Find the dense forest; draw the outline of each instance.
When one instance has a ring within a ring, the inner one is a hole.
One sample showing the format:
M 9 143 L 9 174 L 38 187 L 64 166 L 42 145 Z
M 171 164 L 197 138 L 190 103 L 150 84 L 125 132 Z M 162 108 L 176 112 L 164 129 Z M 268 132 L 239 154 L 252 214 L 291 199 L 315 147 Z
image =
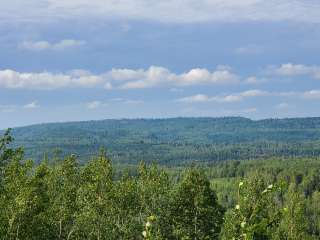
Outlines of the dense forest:
M 309 158 L 301 157 L 285 159 L 276 157 L 262 160 L 232 161 L 213 162 L 209 165 L 195 165 L 184 168 L 180 166 L 170 167 L 158 166 L 141 162 L 138 166 L 126 165 L 113 165 L 105 150 L 101 149 L 99 153 L 83 163 L 79 163 L 79 157 L 73 154 L 61 157 L 57 154 L 52 157 L 45 155 L 39 164 L 25 157 L 24 150 L 12 144 L 13 139 L 8 130 L 0 140 L 0 235 L 2 239 L 140 239 L 190 239 L 257 240 L 280 239 L 287 240 L 320 239 L 320 159 L 316 157 Z
M 61 123 L 43 124 L 19 128 L 15 128 L 12 133 L 15 138 L 14 146 L 24 146 L 26 156 L 31 158 L 38 162 L 42 159 L 45 152 L 51 158 L 57 156 L 63 157 L 72 154 L 76 154 L 80 162 L 85 162 L 97 153 L 101 147 L 105 148 L 115 164 L 137 164 L 142 160 L 148 163 L 155 162 L 167 166 L 185 165 L 196 162 L 204 164 L 212 164 L 219 161 L 226 160 L 260 159 L 274 157 L 288 158 L 297 157 L 312 157 L 320 155 L 320 118 L 270 119 L 255 121 L 246 118 L 236 117 L 227 117 L 225 118 L 184 118 L 162 119 L 132 119 Z

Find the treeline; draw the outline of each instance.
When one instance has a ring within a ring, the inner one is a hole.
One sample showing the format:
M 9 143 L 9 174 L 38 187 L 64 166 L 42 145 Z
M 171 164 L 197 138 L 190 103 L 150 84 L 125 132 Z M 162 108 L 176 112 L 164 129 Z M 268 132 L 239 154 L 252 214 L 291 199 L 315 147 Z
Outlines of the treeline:
M 156 161 L 162 165 L 170 166 L 185 165 L 195 161 L 202 163 L 212 163 L 217 161 L 254 159 L 276 157 L 312 157 L 320 155 L 320 118 L 282 119 L 271 119 L 255 121 L 249 119 L 237 117 L 229 117 L 225 118 L 193 118 L 110 120 L 64 123 L 43 124 L 13 129 L 16 146 L 24 146 L 26 156 L 41 162 L 44 151 L 51 157 L 55 156 L 58 148 L 62 156 L 66 156 L 72 153 L 77 153 L 81 162 L 85 162 L 102 147 L 107 147 L 109 156 L 113 159 L 113 163 L 129 163 L 137 164 L 142 160 L 149 162 Z
M 111 161 L 103 150 L 84 165 L 79 164 L 75 155 L 71 155 L 65 158 L 44 159 L 41 164 L 36 165 L 30 160 L 25 159 L 22 148 L 10 148 L 11 137 L 8 131 L 0 141 L 0 235 L 2 239 L 200 239 L 248 240 L 253 239 L 320 239 L 320 183 L 319 164 L 316 159 L 306 160 L 307 164 L 304 169 L 299 159 L 300 166 L 295 170 L 294 164 L 287 167 L 279 160 L 278 164 L 265 164 L 259 169 L 259 162 L 232 162 L 204 168 L 196 167 L 163 169 L 154 165 L 148 166 L 142 162 L 134 171 L 126 171 L 124 167 L 120 171 L 113 169 Z M 234 203 L 225 204 L 223 195 L 232 196 Z M 233 185 L 228 194 L 228 184 Z M 312 169 L 307 167 L 313 165 Z

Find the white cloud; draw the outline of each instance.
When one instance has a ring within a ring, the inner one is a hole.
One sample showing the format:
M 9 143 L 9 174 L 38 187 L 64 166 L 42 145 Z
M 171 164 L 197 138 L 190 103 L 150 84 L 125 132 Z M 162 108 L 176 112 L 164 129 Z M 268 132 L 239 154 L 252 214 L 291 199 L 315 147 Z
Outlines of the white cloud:
M 51 43 L 47 41 L 26 41 L 20 44 L 19 43 L 19 48 L 28 50 L 37 51 L 52 50 L 57 51 L 64 50 L 69 48 L 73 48 L 82 46 L 86 44 L 86 42 L 84 41 L 70 39 L 60 40 L 62 41 L 55 43 Z
M 231 70 L 223 69 L 218 69 L 210 73 L 207 69 L 203 69 L 198 68 L 194 69 L 193 69 L 186 73 L 180 75 L 172 76 L 173 80 L 176 81 L 177 85 L 188 86 L 186 85 L 205 84 L 211 83 L 216 84 L 237 83 L 239 80 L 238 76 L 237 76 L 229 71 Z
M 99 101 L 91 101 L 93 102 L 88 102 L 86 105 L 87 108 L 90 109 L 96 109 L 104 105 L 105 105 L 105 104 Z
M 279 97 L 283 97 L 300 96 L 301 94 L 302 93 L 292 92 L 271 92 L 255 89 L 251 90 L 249 90 L 238 93 L 235 93 L 227 95 L 222 95 L 210 97 L 206 95 L 202 94 L 199 94 L 182 98 L 177 99 L 176 101 L 180 102 L 189 103 L 209 102 L 228 103 L 239 102 L 247 98 L 260 97 L 274 96 Z
M 0 105 L 0 112 L 7 113 L 15 112 L 19 110 L 24 110 L 22 109 L 29 110 L 39 108 L 40 106 L 37 101 L 33 101 L 24 105 L 11 104 L 9 105 Z
M 212 98 L 212 101 L 214 101 L 222 103 L 229 103 L 242 101 L 243 97 L 238 95 L 226 95 L 228 96 L 220 97 L 216 97 Z
M 250 97 L 265 96 L 270 94 L 266 91 L 259 90 L 255 89 L 251 90 L 248 90 L 241 93 L 239 95 L 243 97 Z
M 19 48 L 23 49 L 39 51 L 46 50 L 51 48 L 51 44 L 49 42 L 45 41 L 40 41 L 34 42 L 26 41 L 24 42 L 20 44 L 19 43 Z
M 285 0 L 270 1 L 260 0 L 177 0 L 164 1 L 146 0 L 93 0 L 89 1 L 85 0 L 49 0 L 45 1 L 33 0 L 18 0 L 14 1 L 4 1 L 1 5 L 0 15 L 4 19 L 14 19 L 17 21 L 48 21 L 55 19 L 91 17 L 109 19 L 132 19 L 149 20 L 163 22 L 185 23 L 206 22 L 273 21 L 315 22 L 320 23 L 319 9 L 320 5 L 319 1 Z
M 109 90 L 113 89 L 112 84 L 110 82 L 106 82 L 104 85 L 104 89 Z
M 264 83 L 268 81 L 266 78 L 258 78 L 255 76 L 251 76 L 245 79 L 244 83 L 249 84 L 253 84 L 251 85 L 258 84 Z
M 33 101 L 33 102 L 27 104 L 23 106 L 23 108 L 28 109 L 32 109 L 39 108 L 40 107 L 37 101 Z
M 135 70 L 129 69 L 114 69 L 109 73 L 107 75 L 107 80 L 112 81 L 126 82 L 119 87 L 125 89 L 134 89 L 149 88 L 163 86 L 188 86 L 195 85 L 218 84 L 231 84 L 239 82 L 239 77 L 228 70 L 217 69 L 211 72 L 209 70 L 201 68 L 196 68 L 184 73 L 180 74 L 176 74 L 171 72 L 167 69 L 162 67 L 156 66 L 151 66 L 148 70 L 140 69 Z
M 143 104 L 145 102 L 141 100 L 126 99 L 122 98 L 114 98 L 109 100 L 108 100 L 104 102 L 97 100 L 86 103 L 86 108 L 91 110 L 109 106 L 112 104 L 114 105 L 115 103 L 120 104 L 137 105 Z
M 279 104 L 278 104 L 274 107 L 277 109 L 281 110 L 285 110 L 289 108 L 290 106 L 288 103 L 284 102 Z
M 211 98 L 206 95 L 202 94 L 199 94 L 191 96 L 178 99 L 177 100 L 178 102 L 191 103 L 203 102 L 207 102 L 211 101 Z
M 254 107 L 253 108 L 237 109 L 224 109 L 220 110 L 220 114 L 217 116 L 245 116 L 254 114 L 258 112 L 258 109 Z
M 251 76 L 247 78 L 245 82 L 249 84 L 257 84 L 259 82 L 256 76 Z
M 196 95 L 190 96 L 182 98 L 176 100 L 177 102 L 190 103 L 197 103 L 210 102 L 227 103 L 238 102 L 242 100 L 242 97 L 238 95 L 217 96 L 212 97 L 202 94 L 198 94 Z
M 99 76 L 91 75 L 86 75 L 76 76 L 72 74 L 52 73 L 48 72 L 36 73 L 22 73 L 7 69 L 8 70 L 0 70 L 0 88 L 25 89 L 53 89 L 69 87 L 92 87 L 97 85 L 104 80 Z
M 320 90 L 312 90 L 304 92 L 303 97 L 307 99 L 320 99 Z
M 300 64 L 296 64 L 288 63 L 287 64 L 283 64 L 278 67 L 272 66 L 274 67 L 270 67 L 269 71 L 272 73 L 283 76 L 291 76 L 308 75 L 312 77 L 312 78 L 319 79 L 320 81 L 320 66 L 312 66 Z
M 167 87 L 171 88 L 196 85 L 227 84 L 234 84 L 240 81 L 238 76 L 228 70 L 217 70 L 210 72 L 209 70 L 205 69 L 196 68 L 184 73 L 178 74 L 172 72 L 165 68 L 157 66 L 152 66 L 146 70 L 140 69 L 135 70 L 131 69 L 113 69 L 110 71 L 102 74 L 96 75 L 84 70 L 76 70 L 65 73 L 53 73 L 49 72 L 31 73 L 21 73 L 10 69 L 0 70 L 0 88 L 44 89 L 50 89 L 78 87 L 99 87 L 110 90 L 111 89 L 139 89 L 146 88 Z
M 88 71 L 79 69 L 64 73 L 42 72 L 20 72 L 9 69 L 0 70 L 0 88 L 13 89 L 26 89 L 47 90 L 63 88 L 97 88 L 110 90 L 113 89 L 135 89 L 158 88 L 167 88 L 171 91 L 179 92 L 183 92 L 183 88 L 191 86 L 206 86 L 233 85 L 242 83 L 245 84 L 263 80 L 258 80 L 253 76 L 243 80 L 237 75 L 231 71 L 230 67 L 224 66 L 218 66 L 215 70 L 211 71 L 204 68 L 195 68 L 185 72 L 179 73 L 175 73 L 166 68 L 158 66 L 152 66 L 147 69 L 113 69 L 101 74 L 94 74 Z M 214 99 L 216 101 L 228 102 L 239 101 L 246 97 L 269 96 L 267 95 L 287 97 L 299 95 L 299 92 L 286 91 L 274 92 L 269 92 L 256 89 L 246 91 Z M 293 72 L 301 74 L 303 68 L 299 67 L 299 68 Z M 313 69 L 312 74 L 315 76 L 317 72 Z M 287 70 L 282 74 L 290 74 Z
M 82 46 L 86 44 L 86 42 L 81 40 L 66 39 L 64 40 L 63 40 L 57 43 L 52 45 L 52 48 L 58 50 L 63 50 L 67 48 L 70 48 Z

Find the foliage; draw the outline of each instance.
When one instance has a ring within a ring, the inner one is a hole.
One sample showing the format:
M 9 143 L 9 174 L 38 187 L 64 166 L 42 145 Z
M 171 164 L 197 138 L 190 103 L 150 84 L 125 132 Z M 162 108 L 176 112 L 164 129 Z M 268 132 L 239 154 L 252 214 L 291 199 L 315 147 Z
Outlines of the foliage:
M 230 209 L 225 218 L 224 229 L 222 236 L 223 239 L 251 240 L 256 239 L 271 239 L 274 232 L 278 227 L 283 213 L 286 209 L 282 210 L 277 206 L 279 199 L 281 196 L 281 188 L 272 184 L 267 185 L 265 181 L 261 177 L 261 175 L 255 174 L 253 177 L 246 181 L 242 181 L 239 183 L 238 194 L 238 201 L 236 205 L 233 209 Z
M 159 167 L 154 164 L 150 165 L 141 162 L 138 167 L 118 165 L 114 166 L 104 150 L 84 164 L 80 164 L 76 155 L 47 157 L 39 164 L 25 158 L 22 148 L 13 149 L 9 130 L 0 141 L 0 161 L 1 165 L 0 192 L 0 235 L 2 239 L 102 239 L 146 239 L 151 240 L 170 239 L 237 239 L 241 240 L 288 239 L 320 239 L 320 184 L 320 161 L 316 158 L 296 158 L 288 159 L 274 158 L 266 160 L 237 161 L 221 162 L 207 166 L 186 168 L 178 167 Z
M 194 162 L 201 163 L 212 163 L 227 160 L 263 159 L 273 157 L 314 157 L 320 155 L 320 118 L 278 119 L 271 119 L 255 121 L 239 117 L 229 117 L 225 118 L 184 118 L 162 119 L 132 119 L 61 123 L 44 124 L 14 129 L 12 133 L 16 140 L 14 145 L 25 147 L 27 157 L 33 158 L 39 163 L 42 159 L 44 152 L 53 157 L 59 148 L 61 156 L 67 156 L 73 153 L 78 155 L 81 162 L 86 162 L 99 151 L 100 147 L 107 147 L 109 156 L 117 163 L 137 164 L 142 160 L 150 163 L 154 161 L 162 165 L 169 166 L 186 165 Z
M 173 192 L 172 213 L 171 217 L 174 235 L 179 239 L 217 239 L 220 231 L 224 211 L 217 201 L 216 193 L 210 188 L 210 182 L 202 171 L 195 169 L 189 169 L 184 173 L 184 177 L 176 187 Z

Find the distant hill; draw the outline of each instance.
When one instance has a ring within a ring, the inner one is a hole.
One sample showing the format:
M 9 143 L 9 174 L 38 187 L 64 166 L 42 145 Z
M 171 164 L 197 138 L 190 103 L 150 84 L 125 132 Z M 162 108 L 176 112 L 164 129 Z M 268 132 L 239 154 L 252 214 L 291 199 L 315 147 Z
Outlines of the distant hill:
M 83 161 L 92 155 L 97 153 L 101 147 L 105 147 L 115 163 L 130 163 L 134 164 L 142 160 L 149 162 L 153 161 L 167 165 L 179 165 L 194 162 L 201 162 L 208 163 L 221 160 L 262 158 L 276 156 L 290 157 L 301 156 L 320 156 L 320 118 L 267 119 L 256 121 L 239 117 L 227 117 L 223 118 L 191 118 L 116 120 L 109 120 L 77 122 L 42 124 L 16 128 L 12 131 L 15 138 L 15 145 L 24 146 L 27 156 L 39 161 L 43 158 L 45 152 L 52 156 L 54 152 L 58 154 L 57 148 L 63 155 L 73 153 L 81 156 Z

